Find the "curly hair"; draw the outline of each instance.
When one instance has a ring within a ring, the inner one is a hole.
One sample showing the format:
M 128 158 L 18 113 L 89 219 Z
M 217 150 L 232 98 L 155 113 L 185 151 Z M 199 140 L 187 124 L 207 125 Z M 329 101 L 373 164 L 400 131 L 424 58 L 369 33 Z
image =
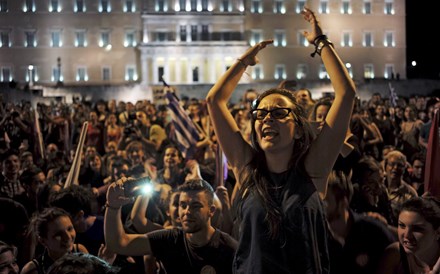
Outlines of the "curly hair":
M 408 200 L 401 204 L 399 212 L 408 211 L 417 213 L 425 219 L 428 223 L 432 224 L 435 231 L 440 227 L 440 201 L 436 198 L 429 195 L 425 195 L 421 197 L 414 197 Z

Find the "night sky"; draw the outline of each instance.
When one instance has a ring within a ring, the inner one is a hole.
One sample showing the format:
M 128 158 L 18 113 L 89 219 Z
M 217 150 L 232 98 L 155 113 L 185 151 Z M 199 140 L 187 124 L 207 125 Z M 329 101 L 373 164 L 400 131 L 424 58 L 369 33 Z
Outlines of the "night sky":
M 422 78 L 427 79 L 440 79 L 440 0 L 434 0 L 423 1 L 413 0 L 406 0 L 406 7 L 407 15 L 406 19 L 407 33 L 407 75 L 408 79 Z M 413 60 L 417 61 L 417 66 L 412 68 L 411 64 Z

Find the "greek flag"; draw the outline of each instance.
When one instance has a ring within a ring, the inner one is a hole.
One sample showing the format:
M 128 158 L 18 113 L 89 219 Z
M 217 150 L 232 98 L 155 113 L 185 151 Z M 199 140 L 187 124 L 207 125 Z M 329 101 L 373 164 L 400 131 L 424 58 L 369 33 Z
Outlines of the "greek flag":
M 396 107 L 397 105 L 398 96 L 397 95 L 395 92 L 395 90 L 390 81 L 389 83 L 390 98 L 390 102 L 393 107 Z
M 166 99 L 168 103 L 168 108 L 174 128 L 174 132 L 176 137 L 176 143 L 186 160 L 191 159 L 194 153 L 196 143 L 199 141 L 199 134 L 197 129 L 188 115 L 179 103 L 179 101 L 175 95 L 168 90 L 165 95 Z

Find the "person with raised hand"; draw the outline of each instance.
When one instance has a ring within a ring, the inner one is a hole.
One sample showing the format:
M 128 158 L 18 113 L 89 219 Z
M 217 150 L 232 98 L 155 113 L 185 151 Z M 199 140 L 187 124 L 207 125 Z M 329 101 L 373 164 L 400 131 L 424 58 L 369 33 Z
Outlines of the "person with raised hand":
M 107 209 L 105 215 L 105 240 L 109 248 L 119 254 L 133 256 L 152 255 L 160 262 L 167 273 L 232 273 L 232 264 L 237 245 L 236 241 L 228 234 L 212 226 L 211 220 L 216 210 L 214 203 L 214 190 L 208 182 L 202 179 L 190 179 L 178 187 L 179 195 L 179 216 L 181 227 L 157 230 L 144 234 L 126 234 L 121 219 L 121 207 L 125 204 L 130 202 L 133 198 L 126 195 L 126 189 L 132 179 L 123 177 L 110 185 L 107 194 Z
M 313 56 L 319 55 L 330 77 L 335 93 L 335 98 L 319 134 L 315 139 L 314 132 L 301 107 L 296 100 L 293 91 L 279 88 L 272 88 L 262 93 L 253 104 L 251 110 L 252 131 L 251 136 L 252 145 L 246 142 L 228 108 L 229 100 L 248 66 L 253 66 L 259 62 L 257 54 L 271 44 L 274 40 L 265 40 L 248 49 L 225 73 L 210 90 L 206 98 L 209 112 L 217 138 L 229 162 L 239 175 L 239 189 L 236 197 L 240 222 L 239 242 L 233 265 L 233 273 L 329 273 L 329 258 L 327 242 L 327 227 L 321 198 L 325 196 L 327 187 L 327 179 L 339 153 L 347 131 L 354 103 L 355 93 L 355 85 L 330 40 L 323 34 L 320 24 L 312 10 L 305 8 L 302 12 L 303 18 L 310 23 L 311 30 L 303 33 L 306 39 L 316 47 Z

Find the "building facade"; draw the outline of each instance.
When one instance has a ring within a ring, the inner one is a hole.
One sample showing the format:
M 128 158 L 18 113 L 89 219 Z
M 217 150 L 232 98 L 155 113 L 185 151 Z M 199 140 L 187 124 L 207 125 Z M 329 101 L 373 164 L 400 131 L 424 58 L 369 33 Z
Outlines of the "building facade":
M 286 79 L 295 80 L 298 84 L 326 82 L 328 78 L 320 58 L 311 58 L 310 54 L 315 48 L 304 39 L 302 32 L 309 28 L 300 13 L 305 4 L 316 11 L 327 35 L 337 48 L 354 80 L 360 82 L 378 79 L 406 78 L 405 0 L 166 0 L 0 0 L 0 81 L 36 84 L 44 86 L 100 86 L 137 85 L 154 93 L 154 87 L 160 86 L 162 77 L 168 84 L 194 89 L 212 84 L 250 46 L 264 39 L 274 39 L 274 44 L 266 49 L 259 55 L 260 63 L 248 69 L 242 83 L 276 83 Z

